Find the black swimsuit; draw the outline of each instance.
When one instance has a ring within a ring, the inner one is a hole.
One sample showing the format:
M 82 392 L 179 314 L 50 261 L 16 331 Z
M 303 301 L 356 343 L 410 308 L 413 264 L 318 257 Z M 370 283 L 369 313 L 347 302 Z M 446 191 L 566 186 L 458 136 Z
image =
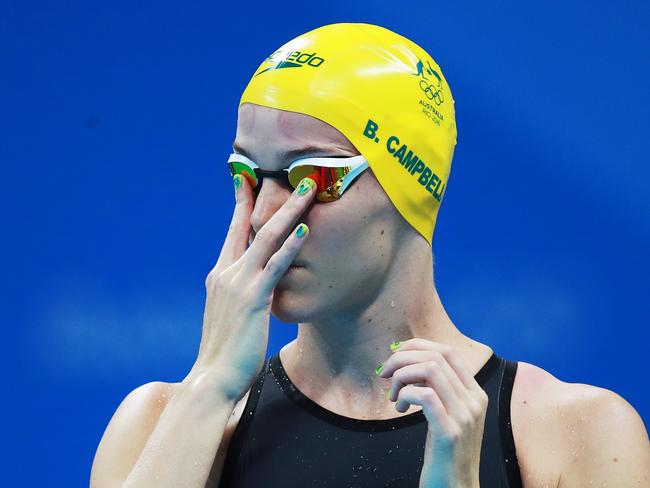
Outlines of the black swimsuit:
M 288 378 L 277 353 L 267 360 L 251 390 L 246 405 L 228 448 L 219 488 L 300 487 L 359 488 L 418 488 L 428 424 L 422 410 L 393 419 L 375 420 L 355 419 L 339 415 L 325 409 L 302 394 Z M 482 443 L 479 474 L 481 488 L 522 488 L 521 479 L 510 422 L 510 399 L 518 363 L 493 354 L 474 378 L 489 396 Z

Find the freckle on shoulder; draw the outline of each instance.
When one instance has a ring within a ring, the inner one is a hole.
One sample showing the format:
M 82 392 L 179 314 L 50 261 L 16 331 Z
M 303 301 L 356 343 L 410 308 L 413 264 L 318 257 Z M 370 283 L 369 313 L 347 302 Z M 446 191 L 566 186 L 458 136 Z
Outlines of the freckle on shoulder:
M 513 399 L 527 406 L 542 406 L 567 407 L 575 404 L 581 399 L 591 396 L 596 393 L 599 388 L 588 384 L 566 382 L 559 379 L 544 369 L 529 363 L 519 361 L 517 373 L 513 390 Z
M 547 371 L 535 365 L 522 361 L 518 361 L 518 367 L 513 388 L 513 400 L 518 402 L 527 406 L 533 406 L 542 405 L 547 400 L 554 400 L 560 395 L 565 383 L 557 378 Z

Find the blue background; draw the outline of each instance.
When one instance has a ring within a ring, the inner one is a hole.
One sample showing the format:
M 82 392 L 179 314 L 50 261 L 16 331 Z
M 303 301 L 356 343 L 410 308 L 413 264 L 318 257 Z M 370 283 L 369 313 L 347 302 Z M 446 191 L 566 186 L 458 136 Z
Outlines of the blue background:
M 219 255 L 235 201 L 226 161 L 235 134 L 238 99 L 260 61 L 290 38 L 322 25 L 337 22 L 369 22 L 392 29 L 423 46 L 441 66 L 456 99 L 458 146 L 435 234 L 436 284 L 450 317 L 464 333 L 491 346 L 502 357 L 537 364 L 563 381 L 592 384 L 615 391 L 634 406 L 647 424 L 650 412 L 647 382 L 649 237 L 648 156 L 648 2 L 552 1 L 345 3 L 318 2 L 234 2 L 234 7 L 205 1 L 21 2 L 4 0 L 0 13 L 0 161 L 2 165 L 3 270 L 2 291 L 6 381 L 3 422 L 7 486 L 87 486 L 92 460 L 103 431 L 121 400 L 134 388 L 151 380 L 180 381 L 191 368 L 198 349 L 205 296 L 204 279 Z M 268 356 L 295 337 L 296 326 L 272 320 Z

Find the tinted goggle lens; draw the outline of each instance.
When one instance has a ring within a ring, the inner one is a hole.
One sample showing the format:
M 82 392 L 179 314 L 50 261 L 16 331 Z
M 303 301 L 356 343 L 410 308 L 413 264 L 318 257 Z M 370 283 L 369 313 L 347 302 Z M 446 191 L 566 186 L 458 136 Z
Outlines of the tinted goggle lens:
M 332 201 L 338 199 L 347 187 L 368 165 L 363 156 L 359 156 L 340 158 L 331 157 L 327 158 L 305 158 L 304 162 L 292 164 L 288 171 L 282 170 L 285 174 L 283 176 L 291 187 L 295 189 L 303 178 L 310 177 L 316 182 L 317 188 L 316 200 L 323 202 Z M 240 174 L 247 177 L 253 188 L 258 191 L 267 172 L 260 170 L 254 162 L 239 154 L 234 153 L 229 160 L 231 175 Z M 283 174 L 279 172 L 269 172 L 276 174 Z
M 244 163 L 236 161 L 229 161 L 229 165 L 231 170 L 231 176 L 234 176 L 236 174 L 241 174 L 247 177 L 253 188 L 257 188 L 258 182 L 258 178 L 254 170 L 248 165 Z

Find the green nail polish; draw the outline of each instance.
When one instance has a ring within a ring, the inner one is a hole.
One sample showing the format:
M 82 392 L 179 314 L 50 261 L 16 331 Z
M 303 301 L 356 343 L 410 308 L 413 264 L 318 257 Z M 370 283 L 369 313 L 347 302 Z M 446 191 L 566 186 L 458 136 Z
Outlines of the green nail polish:
M 315 187 L 316 185 L 315 181 L 308 177 L 306 177 L 302 179 L 300 183 L 296 189 L 298 194 L 302 196 L 306 194 L 310 189 Z
M 296 236 L 300 238 L 304 236 L 309 233 L 309 229 L 307 225 L 303 223 L 301 223 L 296 230 Z
M 384 365 L 382 362 L 376 369 L 375 372 L 376 375 L 379 375 L 383 369 Z
M 396 341 L 391 344 L 390 345 L 390 349 L 393 351 L 397 350 L 400 347 L 401 343 L 400 341 Z

